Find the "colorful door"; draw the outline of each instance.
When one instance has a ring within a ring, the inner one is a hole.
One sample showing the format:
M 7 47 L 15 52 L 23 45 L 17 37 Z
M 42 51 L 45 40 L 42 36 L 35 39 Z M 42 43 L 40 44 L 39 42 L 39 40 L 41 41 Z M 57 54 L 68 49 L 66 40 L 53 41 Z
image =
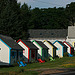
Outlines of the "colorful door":
M 37 56 L 36 54 L 36 50 L 31 50 L 31 58 L 36 60 Z

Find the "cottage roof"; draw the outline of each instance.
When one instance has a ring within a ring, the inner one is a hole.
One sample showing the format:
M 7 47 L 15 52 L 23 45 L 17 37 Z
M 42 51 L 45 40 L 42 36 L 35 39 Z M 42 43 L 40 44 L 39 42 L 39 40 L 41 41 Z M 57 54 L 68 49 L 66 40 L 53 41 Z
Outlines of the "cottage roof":
M 40 41 L 35 41 L 43 48 L 44 48 L 48 49 L 49 48 Z
M 19 50 L 23 50 L 23 48 L 14 41 L 11 37 L 3 35 L 0 34 L 0 39 L 4 41 L 7 45 L 13 49 Z
M 29 36 L 29 38 L 66 38 L 68 34 L 68 30 L 66 29 L 30 29 L 28 30 Z
M 20 40 L 25 44 L 31 49 L 39 49 L 30 41 Z
M 58 42 L 65 47 L 67 47 L 63 42 L 59 41 Z
M 58 48 L 54 45 L 49 41 L 48 42 L 55 48 Z
M 73 48 L 73 46 L 68 42 L 66 42 L 69 46 Z

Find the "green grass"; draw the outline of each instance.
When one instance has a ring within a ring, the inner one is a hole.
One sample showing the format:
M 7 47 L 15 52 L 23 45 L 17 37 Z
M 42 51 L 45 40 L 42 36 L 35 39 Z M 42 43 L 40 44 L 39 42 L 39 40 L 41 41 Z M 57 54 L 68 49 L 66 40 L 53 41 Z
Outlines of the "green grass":
M 9 74 L 11 75 L 11 74 L 16 75 L 16 73 L 19 75 L 27 75 L 25 74 L 30 75 L 36 75 L 34 74 L 38 75 L 38 72 L 36 71 L 29 71 L 32 70 L 42 68 L 49 68 L 53 69 L 57 68 L 55 69 L 60 68 L 75 68 L 75 57 L 66 57 L 59 59 L 60 58 L 55 58 L 55 61 L 48 61 L 44 63 L 35 63 L 27 64 L 27 66 L 25 67 L 17 67 L 19 66 L 11 67 L 0 67 L 0 73 L 7 73 L 11 73 Z M 1 75 L 2 74 L 0 74 L 0 75 Z

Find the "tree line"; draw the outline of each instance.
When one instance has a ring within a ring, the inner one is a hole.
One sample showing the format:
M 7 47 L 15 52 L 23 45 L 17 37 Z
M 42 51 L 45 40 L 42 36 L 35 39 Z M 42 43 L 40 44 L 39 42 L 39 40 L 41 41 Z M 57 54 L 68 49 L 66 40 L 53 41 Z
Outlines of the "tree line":
M 57 8 L 56 7 L 52 8 L 40 8 L 42 9 L 37 8 L 31 9 L 31 6 L 28 6 L 28 5 L 24 3 L 22 6 L 21 3 L 17 3 L 17 0 L 0 0 L 0 34 L 2 34 L 10 36 L 15 39 L 27 39 L 29 37 L 28 34 L 28 29 L 67 29 L 69 25 L 70 26 L 74 26 L 75 24 L 75 2 L 73 2 L 69 4 L 66 5 L 66 8 L 61 7 Z

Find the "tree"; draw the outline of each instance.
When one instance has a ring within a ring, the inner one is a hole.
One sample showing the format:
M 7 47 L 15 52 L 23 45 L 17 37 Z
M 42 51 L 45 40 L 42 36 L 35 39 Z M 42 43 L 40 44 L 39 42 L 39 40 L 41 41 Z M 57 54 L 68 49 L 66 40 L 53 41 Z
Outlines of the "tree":
M 3 4 L 7 4 L 3 7 L 5 8 L 1 8 L 4 10 L 1 10 L 0 17 L 0 29 L 2 34 L 11 36 L 12 38 L 17 39 L 23 39 L 21 38 L 27 39 L 25 35 L 27 35 L 27 29 L 26 26 L 27 28 L 26 24 L 24 27 L 24 23 L 25 24 L 23 19 L 24 19 L 23 15 L 20 14 L 22 14 L 20 6 L 20 4 L 18 4 L 16 0 L 6 0 L 8 1 L 4 0 L 3 0 Z M 2 4 L 1 5 L 2 7 Z
M 67 5 L 66 8 L 66 12 L 68 16 L 69 23 L 71 26 L 75 26 L 75 2 L 71 2 L 73 3 Z

